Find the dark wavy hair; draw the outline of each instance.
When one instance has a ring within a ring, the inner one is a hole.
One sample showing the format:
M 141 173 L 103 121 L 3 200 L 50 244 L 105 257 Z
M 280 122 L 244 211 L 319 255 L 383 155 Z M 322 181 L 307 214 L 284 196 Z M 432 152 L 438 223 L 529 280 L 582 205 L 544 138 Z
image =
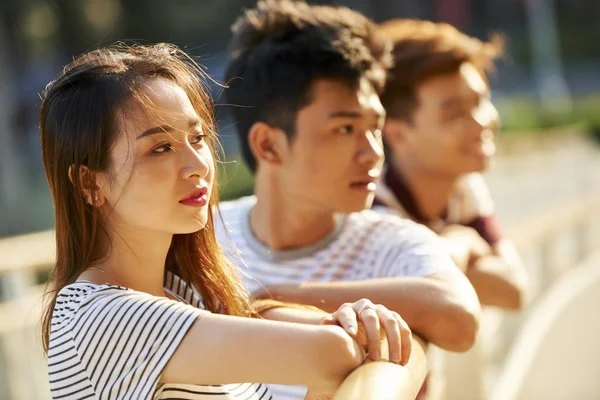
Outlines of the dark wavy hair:
M 293 139 L 297 112 L 311 102 L 311 87 L 318 79 L 330 79 L 337 80 L 354 87 L 365 77 L 379 91 L 383 88 L 387 70 L 391 65 L 391 45 L 382 36 L 374 23 L 359 13 L 344 7 L 313 6 L 301 1 L 283 0 L 262 0 L 252 9 L 246 11 L 232 26 L 233 36 L 230 48 L 231 57 L 226 70 L 227 87 L 225 94 L 235 121 L 243 157 L 251 170 L 255 171 L 257 166 L 248 144 L 247 137 L 250 129 L 255 122 L 264 122 L 281 129 Z

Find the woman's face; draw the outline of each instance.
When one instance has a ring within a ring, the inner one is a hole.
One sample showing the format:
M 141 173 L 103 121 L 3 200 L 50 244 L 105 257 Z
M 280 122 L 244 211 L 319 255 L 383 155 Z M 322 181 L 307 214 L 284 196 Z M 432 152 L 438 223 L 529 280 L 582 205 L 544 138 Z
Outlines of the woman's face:
M 153 79 L 146 82 L 141 94 L 150 100 L 150 107 L 143 107 L 139 102 L 131 101 L 118 116 L 121 131 L 112 151 L 109 171 L 97 175 L 100 193 L 104 200 L 102 207 L 106 216 L 108 225 L 120 230 L 155 231 L 172 234 L 180 234 L 198 231 L 206 225 L 209 211 L 208 202 L 211 195 L 214 173 L 214 163 L 210 148 L 204 140 L 203 124 L 183 89 L 174 83 L 163 79 Z

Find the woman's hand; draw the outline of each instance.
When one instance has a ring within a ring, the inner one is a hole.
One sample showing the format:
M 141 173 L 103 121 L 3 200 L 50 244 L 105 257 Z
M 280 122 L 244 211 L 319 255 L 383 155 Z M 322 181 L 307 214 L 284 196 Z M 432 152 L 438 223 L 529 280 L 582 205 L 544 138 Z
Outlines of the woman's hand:
M 411 330 L 399 314 L 388 309 L 384 305 L 374 304 L 365 298 L 353 303 L 345 303 L 334 313 L 322 319 L 321 324 L 332 325 L 339 325 L 361 346 L 366 347 L 369 358 L 375 361 L 381 359 L 381 338 L 387 337 L 390 361 L 404 366 L 408 361 L 411 351 Z M 363 328 L 366 338 L 359 328 Z M 362 327 L 358 325 L 362 322 Z

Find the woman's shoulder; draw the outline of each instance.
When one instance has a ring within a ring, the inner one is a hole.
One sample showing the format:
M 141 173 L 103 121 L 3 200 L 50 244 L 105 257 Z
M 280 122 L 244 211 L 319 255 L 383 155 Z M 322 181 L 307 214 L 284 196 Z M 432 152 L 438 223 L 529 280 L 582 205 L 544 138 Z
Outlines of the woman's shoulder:
M 66 379 L 79 380 L 82 390 L 91 388 L 100 393 L 118 388 L 128 395 L 140 389 L 149 394 L 154 391 L 160 372 L 194 322 L 207 312 L 180 301 L 133 290 L 129 288 L 106 284 L 98 284 L 87 281 L 78 281 L 63 288 L 58 295 L 52 318 L 48 359 L 48 368 L 53 396 L 57 398 L 67 393 Z
M 153 320 L 157 315 L 170 316 L 176 316 L 182 314 L 196 315 L 204 311 L 201 300 L 193 289 L 182 280 L 175 280 L 180 283 L 174 287 L 181 301 L 176 301 L 127 288 L 106 283 L 98 284 L 90 281 L 80 280 L 66 286 L 58 292 L 52 316 L 51 329 L 51 340 L 53 333 L 70 326 L 77 332 L 81 326 L 102 324 L 127 323 L 132 322 L 132 317 L 136 316 L 136 321 Z
M 126 293 L 128 289 L 124 287 L 107 284 L 99 284 L 85 280 L 79 280 L 64 287 L 58 292 L 55 303 L 52 318 L 52 326 L 60 326 L 70 322 L 76 316 L 78 312 L 90 302 L 96 300 L 104 298 L 108 298 L 121 295 Z

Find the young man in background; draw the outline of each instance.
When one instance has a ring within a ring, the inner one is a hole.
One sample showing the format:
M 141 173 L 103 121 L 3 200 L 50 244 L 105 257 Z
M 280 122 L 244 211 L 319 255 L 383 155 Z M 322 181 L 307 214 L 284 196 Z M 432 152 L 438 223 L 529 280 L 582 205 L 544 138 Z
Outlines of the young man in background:
M 237 253 L 248 276 L 247 283 L 257 296 L 316 306 L 329 312 L 354 299 L 367 298 L 401 314 L 412 330 L 437 346 L 453 351 L 465 351 L 472 346 L 478 328 L 479 304 L 472 286 L 454 264 L 434 233 L 426 228 L 407 220 L 369 210 L 383 165 L 382 129 L 386 115 L 377 94 L 383 85 L 390 62 L 390 48 L 371 21 L 351 10 L 289 1 L 260 1 L 257 6 L 243 14 L 234 25 L 230 59 L 226 74 L 229 87 L 225 93 L 235 120 L 243 157 L 255 176 L 255 195 L 220 205 L 225 226 L 217 226 L 217 238 L 230 254 Z M 292 398 L 301 398 L 301 393 L 287 393 Z M 276 394 L 286 393 L 274 387 Z
M 491 102 L 487 74 L 493 67 L 493 61 L 501 52 L 501 43 L 497 38 L 487 43 L 468 36 L 447 24 L 415 20 L 399 19 L 380 24 L 380 29 L 393 43 L 394 66 L 389 71 L 388 80 L 381 98 L 387 117 L 383 132 L 386 149 L 386 169 L 377 188 L 376 209 L 382 205 L 402 216 L 426 225 L 440 235 L 456 264 L 472 283 L 482 304 L 513 310 L 520 310 L 524 303 L 525 273 L 514 245 L 503 233 L 488 189 L 481 174 L 488 166 L 495 152 L 494 138 L 498 125 L 498 113 Z

